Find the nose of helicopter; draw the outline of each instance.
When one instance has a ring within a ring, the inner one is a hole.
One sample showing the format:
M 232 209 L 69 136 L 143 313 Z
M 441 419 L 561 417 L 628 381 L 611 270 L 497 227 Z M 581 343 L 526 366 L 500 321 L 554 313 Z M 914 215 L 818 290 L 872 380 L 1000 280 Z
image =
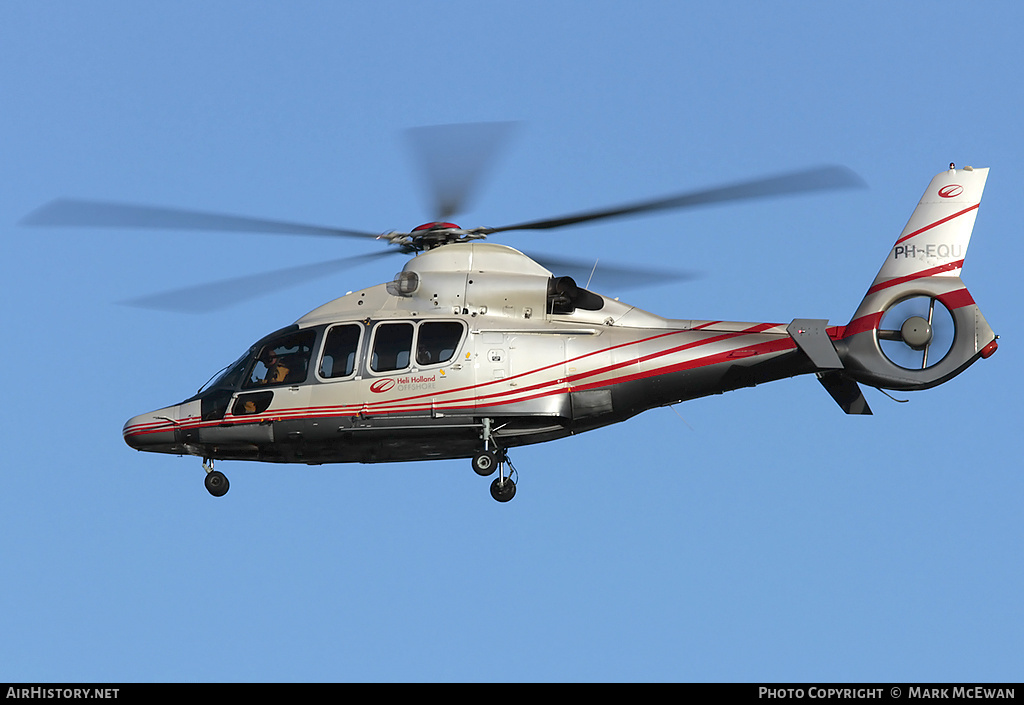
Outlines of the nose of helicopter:
M 175 430 L 178 414 L 178 406 L 173 406 L 143 414 L 130 418 L 124 425 L 122 433 L 126 444 L 134 449 L 141 451 L 160 452 L 172 452 L 176 444 Z

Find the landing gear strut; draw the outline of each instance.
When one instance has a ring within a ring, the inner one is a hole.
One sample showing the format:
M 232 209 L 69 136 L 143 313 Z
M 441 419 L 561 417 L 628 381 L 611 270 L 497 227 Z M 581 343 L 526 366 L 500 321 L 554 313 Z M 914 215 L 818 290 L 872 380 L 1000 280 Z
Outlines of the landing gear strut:
M 483 428 L 481 435 L 484 447 L 472 457 L 472 466 L 477 475 L 488 476 L 498 470 L 498 476 L 492 483 L 490 487 L 490 493 L 495 500 L 503 503 L 509 501 L 515 496 L 516 486 L 512 478 L 513 473 L 517 474 L 505 451 L 494 444 L 492 438 L 492 419 L 486 418 L 482 419 Z M 505 472 L 505 464 L 509 467 L 509 472 Z
M 227 493 L 229 489 L 229 482 L 226 476 L 220 472 L 213 469 L 213 460 L 204 460 L 203 464 L 203 468 L 206 472 L 205 483 L 206 489 L 215 497 L 220 497 Z

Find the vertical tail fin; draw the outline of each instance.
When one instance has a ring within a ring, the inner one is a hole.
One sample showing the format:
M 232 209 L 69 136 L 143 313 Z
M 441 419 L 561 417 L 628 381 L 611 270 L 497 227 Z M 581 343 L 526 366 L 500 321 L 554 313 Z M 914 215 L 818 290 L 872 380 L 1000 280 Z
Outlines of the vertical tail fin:
M 996 349 L 996 338 L 959 276 L 962 269 L 989 169 L 956 168 L 952 168 L 935 176 L 883 264 L 838 344 L 847 375 L 860 382 L 890 389 L 925 389 L 952 378 L 981 356 L 986 357 Z
M 966 255 L 989 170 L 967 167 L 959 170 L 951 169 L 935 176 L 879 272 L 868 293 L 905 283 L 919 278 L 933 276 L 958 277 Z

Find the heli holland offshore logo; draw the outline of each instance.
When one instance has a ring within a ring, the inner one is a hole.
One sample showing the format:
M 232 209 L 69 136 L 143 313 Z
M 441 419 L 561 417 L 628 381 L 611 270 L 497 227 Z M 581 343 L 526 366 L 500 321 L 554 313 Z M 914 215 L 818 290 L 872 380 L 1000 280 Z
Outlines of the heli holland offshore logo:
M 396 385 L 395 379 L 388 378 L 386 379 L 381 379 L 374 382 L 370 387 L 370 391 L 374 393 L 383 393 L 392 390 Z
M 370 385 L 370 392 L 378 394 L 393 391 L 401 391 L 424 390 L 433 389 L 437 378 L 435 373 L 431 375 L 412 375 L 395 378 L 389 378 L 379 379 Z
M 953 198 L 962 194 L 964 190 L 962 186 L 958 184 L 950 184 L 939 189 L 938 194 L 940 197 L 947 198 Z

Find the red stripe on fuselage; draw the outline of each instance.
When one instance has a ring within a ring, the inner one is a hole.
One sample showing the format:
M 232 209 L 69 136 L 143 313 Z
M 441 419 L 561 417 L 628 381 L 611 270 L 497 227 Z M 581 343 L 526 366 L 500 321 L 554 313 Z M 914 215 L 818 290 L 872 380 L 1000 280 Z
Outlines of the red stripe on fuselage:
M 707 323 L 692 329 L 671 331 L 639 340 L 616 345 L 545 366 L 507 378 L 440 392 L 446 395 L 471 391 L 475 394 L 435 404 L 437 392 L 390 401 L 309 408 L 281 409 L 260 416 L 228 417 L 217 421 L 181 420 L 169 427 L 195 428 L 207 426 L 249 424 L 272 420 L 326 417 L 364 412 L 379 415 L 428 410 L 447 411 L 513 404 L 572 391 L 611 386 L 666 373 L 708 366 L 728 361 L 735 349 L 664 366 L 580 385 L 578 381 L 649 362 L 689 349 L 765 331 L 780 325 L 771 323 L 757 324 L 741 331 L 726 332 L 586 372 L 539 382 L 530 386 L 510 390 L 504 389 L 480 396 L 480 388 L 504 383 L 623 347 L 642 343 L 703 328 L 715 323 Z M 756 355 L 780 351 L 796 347 L 791 338 L 780 336 L 779 340 L 761 342 L 743 347 Z M 168 426 L 160 422 L 155 429 L 148 423 L 125 431 L 125 437 L 167 431 Z

